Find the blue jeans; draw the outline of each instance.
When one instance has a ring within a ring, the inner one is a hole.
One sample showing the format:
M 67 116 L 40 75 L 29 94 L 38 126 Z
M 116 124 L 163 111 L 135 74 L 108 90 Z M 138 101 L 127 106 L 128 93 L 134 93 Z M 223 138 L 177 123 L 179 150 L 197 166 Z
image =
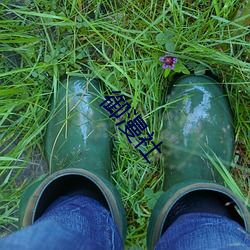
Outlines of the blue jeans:
M 123 249 L 123 244 L 117 228 L 112 219 L 109 211 L 98 202 L 91 198 L 80 196 L 75 196 L 71 197 L 61 197 L 51 205 L 43 215 L 31 226 L 15 233 L 0 239 L 0 249 L 7 250 L 58 250 L 67 250 L 71 249 L 78 250 L 84 249 L 85 250 L 107 250 L 111 249 L 118 250 Z M 250 249 L 250 235 L 237 223 L 225 217 L 210 214 L 198 213 L 187 214 L 180 217 L 173 223 L 163 235 L 156 246 L 156 250 L 168 249 L 172 250 L 217 249 L 234 249 L 241 250 Z
M 53 203 L 39 219 L 31 226 L 15 233 L 0 239 L 0 249 L 7 250 L 79 250 L 100 250 L 106 250 L 110 249 L 117 250 L 123 249 L 123 244 L 119 232 L 112 219 L 110 212 L 97 201 L 91 198 L 83 196 L 74 196 L 70 197 L 61 197 Z
M 250 250 L 250 234 L 245 231 L 237 222 L 231 220 L 226 217 L 221 216 L 213 214 L 199 213 L 189 213 L 181 216 L 167 229 L 157 244 L 155 250 L 163 250 L 167 249 L 174 250 L 193 250 L 216 249 L 231 250 L 235 249 L 240 250 Z

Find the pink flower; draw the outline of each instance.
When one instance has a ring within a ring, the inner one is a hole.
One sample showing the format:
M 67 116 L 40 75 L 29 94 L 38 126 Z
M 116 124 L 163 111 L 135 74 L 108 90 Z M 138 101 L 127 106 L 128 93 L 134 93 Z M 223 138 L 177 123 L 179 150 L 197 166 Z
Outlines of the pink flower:
M 178 61 L 176 57 L 173 57 L 168 54 L 170 53 L 165 53 L 165 57 L 160 57 L 159 60 L 160 61 L 164 63 L 162 67 L 164 69 L 168 68 L 169 66 L 170 70 L 172 70 L 174 69 L 174 64 Z

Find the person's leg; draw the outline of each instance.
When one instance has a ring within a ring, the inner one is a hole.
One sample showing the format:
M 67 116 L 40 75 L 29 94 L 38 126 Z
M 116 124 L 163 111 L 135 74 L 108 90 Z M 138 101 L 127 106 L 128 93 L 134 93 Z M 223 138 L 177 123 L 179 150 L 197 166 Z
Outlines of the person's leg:
M 34 224 L 26 228 L 15 233 L 0 239 L 0 243 L 1 249 L 10 250 L 14 249 L 16 250 L 37 249 L 41 250 L 58 249 L 63 250 L 74 249 L 76 250 L 85 249 L 123 249 L 123 243 L 118 230 L 114 223 L 110 213 L 101 203 L 96 200 L 89 197 L 77 195 L 79 196 L 67 196 L 58 198 Z
M 19 233 L 20 237 L 28 237 L 32 244 L 44 245 L 44 248 L 55 249 L 60 245 L 59 249 L 121 249 L 126 237 L 126 215 L 120 194 L 111 181 L 111 157 L 112 145 L 111 140 L 113 127 L 110 119 L 100 105 L 103 101 L 98 80 L 88 80 L 84 77 L 72 77 L 62 82 L 53 100 L 50 107 L 51 118 L 47 126 L 44 140 L 45 144 L 45 155 L 50 167 L 50 173 L 42 179 L 37 180 L 26 189 L 21 198 L 19 212 L 19 228 L 32 227 Z M 91 203 L 82 197 L 79 201 L 62 201 L 60 197 L 77 194 L 95 199 Z M 48 213 L 46 211 L 57 199 L 61 203 Z M 30 249 L 42 249 L 40 247 Z M 40 243 L 35 243 L 35 239 Z M 97 207 L 97 201 L 100 203 Z
M 232 249 L 245 250 L 250 249 L 250 234 L 246 232 L 244 228 L 240 226 L 237 222 L 232 220 L 227 217 L 214 214 L 202 213 L 189 213 L 180 216 L 164 233 L 158 242 L 155 248 L 157 250 L 169 249 L 174 250 L 189 250 L 200 249 L 204 250 L 209 249 L 226 249 L 224 250 Z
M 163 192 L 152 211 L 148 227 L 147 244 L 149 250 L 154 250 L 157 244 L 163 249 L 228 249 L 230 245 L 240 243 L 244 248 L 245 231 L 250 232 L 250 213 L 242 200 L 225 185 L 225 181 L 222 177 L 222 173 L 227 175 L 230 170 L 234 147 L 234 134 L 232 112 L 226 94 L 218 83 L 210 77 L 190 75 L 181 77 L 175 80 L 168 98 L 169 107 L 162 117 L 163 123 L 161 137 L 163 142 L 162 155 L 162 163 L 164 171 Z M 212 214 L 210 218 L 198 217 L 199 213 L 206 214 Z M 195 216 L 187 221 L 191 214 Z M 245 246 L 250 243 L 246 241 Z M 242 230 L 242 234 L 238 233 Z

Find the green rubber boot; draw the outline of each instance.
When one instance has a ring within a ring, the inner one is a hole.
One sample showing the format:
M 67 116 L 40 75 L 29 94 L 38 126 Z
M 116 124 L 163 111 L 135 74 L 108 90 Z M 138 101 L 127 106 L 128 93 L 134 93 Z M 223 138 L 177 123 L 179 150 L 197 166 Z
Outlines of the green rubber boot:
M 49 165 L 51 171 L 49 176 L 38 181 L 27 189 L 21 198 L 19 224 L 21 228 L 33 224 L 44 212 L 48 206 L 60 196 L 74 192 L 80 192 L 96 199 L 109 209 L 122 238 L 125 242 L 126 232 L 126 217 L 124 207 L 120 195 L 110 180 L 111 154 L 111 142 L 112 128 L 110 119 L 100 105 L 104 100 L 100 98 L 99 86 L 98 82 L 94 80 L 88 81 L 81 77 L 73 77 L 63 82 L 58 91 L 56 100 L 52 102 L 50 115 L 51 119 L 48 124 L 45 139 L 45 152 Z
M 231 110 L 227 99 L 220 87 L 214 80 L 206 76 L 191 76 L 180 77 L 174 84 L 168 101 L 171 105 L 163 117 L 162 142 L 163 140 L 162 158 L 162 162 L 165 171 L 164 184 L 164 192 L 157 202 L 152 212 L 149 224 L 147 241 L 148 249 L 154 249 L 158 241 L 166 229 L 171 216 L 171 210 L 181 198 L 187 197 L 188 194 L 193 194 L 197 191 L 202 192 L 202 197 L 206 196 L 207 191 L 212 192 L 212 196 L 220 197 L 223 200 L 230 202 L 226 204 L 235 204 L 241 216 L 237 214 L 239 218 L 239 222 L 246 230 L 250 231 L 250 216 L 246 207 L 237 196 L 224 186 L 224 181 L 216 169 L 211 163 L 211 157 L 216 161 L 214 154 L 224 163 L 228 169 L 232 159 L 234 143 L 234 134 Z

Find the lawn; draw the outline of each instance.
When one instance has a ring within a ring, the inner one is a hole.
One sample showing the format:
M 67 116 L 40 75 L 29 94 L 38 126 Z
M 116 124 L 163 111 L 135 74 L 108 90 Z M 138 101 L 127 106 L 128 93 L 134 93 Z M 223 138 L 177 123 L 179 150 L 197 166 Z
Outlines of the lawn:
M 224 0 L 220 1 L 188 0 L 179 1 L 175 0 L 130 0 L 126 1 L 112 0 L 33 0 L 17 1 L 1 0 L 0 7 L 0 153 L 0 232 L 2 236 L 16 230 L 19 200 L 26 187 L 35 179 L 48 171 L 48 167 L 44 159 L 43 146 L 43 138 L 48 120 L 48 109 L 50 101 L 56 93 L 61 80 L 74 75 L 100 79 L 103 93 L 107 95 L 114 91 L 121 91 L 137 114 L 141 114 L 148 126 L 148 132 L 154 132 L 154 142 L 160 142 L 161 116 L 169 107 L 165 99 L 165 93 L 175 73 L 187 74 L 192 73 L 201 75 L 210 72 L 217 76 L 219 82 L 224 86 L 233 111 L 235 130 L 235 149 L 231 174 L 234 178 L 225 180 L 230 189 L 236 190 L 235 181 L 239 188 L 238 195 L 250 206 L 250 43 L 250 2 L 243 0 Z M 146 249 L 146 230 L 151 211 L 161 191 L 163 176 L 160 154 L 155 152 L 150 155 L 150 165 L 116 127 L 113 136 L 113 144 L 112 179 L 120 192 L 126 209 L 128 226 L 126 246 L 132 249 Z M 159 59 L 167 52 L 178 59 L 174 70 L 164 69 Z M 146 153 L 151 146 L 141 146 Z

